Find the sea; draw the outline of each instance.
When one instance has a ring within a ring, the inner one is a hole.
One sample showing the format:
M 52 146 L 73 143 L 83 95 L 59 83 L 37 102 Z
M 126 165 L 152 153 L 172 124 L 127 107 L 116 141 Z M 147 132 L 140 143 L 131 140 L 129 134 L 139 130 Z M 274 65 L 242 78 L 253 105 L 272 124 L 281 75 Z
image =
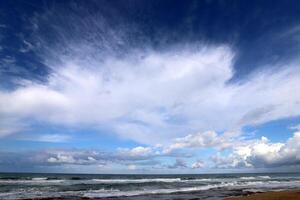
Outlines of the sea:
M 202 174 L 168 175 L 115 175 L 77 174 L 53 174 L 31 173 L 0 173 L 0 199 L 6 200 L 17 199 L 83 199 L 138 200 L 152 200 L 183 199 L 206 199 L 213 200 L 222 199 L 229 196 L 244 195 L 257 192 L 274 191 L 300 188 L 300 173 L 284 173 L 232 174 Z

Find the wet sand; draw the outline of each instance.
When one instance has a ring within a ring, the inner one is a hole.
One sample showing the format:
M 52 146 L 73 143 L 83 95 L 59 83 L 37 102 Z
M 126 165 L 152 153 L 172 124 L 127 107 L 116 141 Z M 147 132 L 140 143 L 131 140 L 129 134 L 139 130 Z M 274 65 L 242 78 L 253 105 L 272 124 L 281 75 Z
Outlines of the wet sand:
M 205 200 L 248 200 L 300 200 L 300 189 L 294 190 L 290 190 L 274 192 L 267 192 L 259 193 L 247 191 L 237 190 L 228 190 L 212 189 L 214 190 L 200 191 L 188 192 L 165 194 L 152 194 L 132 196 L 105 197 L 89 197 L 71 196 L 57 197 L 35 198 L 35 200 Z M 31 199 L 22 199 L 25 200 L 33 200 Z
M 232 197 L 225 198 L 224 200 L 300 200 L 300 189 L 296 190 L 292 190 L 284 191 L 273 192 L 257 193 L 246 196 Z

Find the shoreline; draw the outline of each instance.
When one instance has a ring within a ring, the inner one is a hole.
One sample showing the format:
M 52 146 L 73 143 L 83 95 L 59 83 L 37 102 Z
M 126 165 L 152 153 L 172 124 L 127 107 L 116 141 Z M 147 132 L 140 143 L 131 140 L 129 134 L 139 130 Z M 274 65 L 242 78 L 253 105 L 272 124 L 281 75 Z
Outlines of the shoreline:
M 75 196 L 71 195 L 69 196 L 55 197 L 46 197 L 34 198 L 37 200 L 80 200 L 84 199 L 89 200 L 167 200 L 165 199 L 174 200 L 181 199 L 190 200 L 211 199 L 211 198 L 215 199 L 232 200 L 300 200 L 300 189 L 293 189 L 289 190 L 276 191 L 256 192 L 248 192 L 234 191 L 230 190 L 219 193 L 218 190 L 208 192 L 190 192 L 182 193 L 160 194 L 151 194 L 131 196 L 122 196 L 100 197 L 91 197 Z M 33 198 L 25 198 L 22 200 L 29 200 Z
M 300 200 L 300 189 L 292 189 L 292 190 L 274 191 L 262 192 L 250 194 L 246 196 L 233 196 L 224 198 L 224 200 Z

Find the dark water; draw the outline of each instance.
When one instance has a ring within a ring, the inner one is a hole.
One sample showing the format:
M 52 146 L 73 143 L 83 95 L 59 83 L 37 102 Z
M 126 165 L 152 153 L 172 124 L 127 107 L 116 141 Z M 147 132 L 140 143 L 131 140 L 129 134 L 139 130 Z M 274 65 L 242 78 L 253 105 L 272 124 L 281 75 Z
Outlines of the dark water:
M 287 189 L 300 188 L 300 173 L 248 174 L 217 174 L 195 175 L 97 175 L 75 174 L 24 174 L 2 173 L 0 176 L 0 199 L 44 199 L 42 198 L 71 199 L 93 198 L 98 199 L 131 199 L 135 200 L 148 199 L 221 199 L 226 196 L 237 195 L 260 191 L 265 191 Z

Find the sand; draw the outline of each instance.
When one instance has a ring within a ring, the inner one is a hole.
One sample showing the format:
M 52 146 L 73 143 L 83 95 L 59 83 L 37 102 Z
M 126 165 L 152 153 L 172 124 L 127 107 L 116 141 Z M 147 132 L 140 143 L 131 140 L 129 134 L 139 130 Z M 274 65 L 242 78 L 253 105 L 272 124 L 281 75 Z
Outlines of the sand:
M 223 200 L 300 200 L 300 189 L 296 190 L 283 191 L 273 192 L 269 192 L 252 194 L 247 196 L 233 197 L 226 198 Z

